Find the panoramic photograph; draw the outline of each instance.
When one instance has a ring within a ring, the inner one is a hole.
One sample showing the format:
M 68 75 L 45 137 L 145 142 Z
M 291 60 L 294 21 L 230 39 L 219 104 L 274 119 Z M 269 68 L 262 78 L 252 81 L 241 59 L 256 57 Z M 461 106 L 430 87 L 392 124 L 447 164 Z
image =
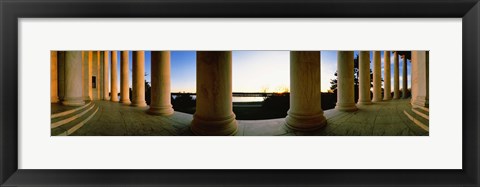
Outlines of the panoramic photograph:
M 429 51 L 333 51 L 193 51 L 89 51 L 65 51 L 50 51 L 51 136 L 429 136 Z

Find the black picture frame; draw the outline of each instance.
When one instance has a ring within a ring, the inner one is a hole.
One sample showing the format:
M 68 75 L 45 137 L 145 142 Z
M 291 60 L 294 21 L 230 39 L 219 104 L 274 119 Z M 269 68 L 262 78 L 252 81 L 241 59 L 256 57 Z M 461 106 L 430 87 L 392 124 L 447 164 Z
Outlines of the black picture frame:
M 108 1 L 80 0 L 0 0 L 1 55 L 0 72 L 0 185 L 5 186 L 99 186 L 107 185 L 136 186 L 213 186 L 217 185 L 234 186 L 442 186 L 479 186 L 479 153 L 480 143 L 479 139 L 478 100 L 479 83 L 480 7 L 478 0 L 305 0 L 246 0 L 145 0 L 141 1 L 129 0 Z M 58 17 L 75 18 L 176 17 L 199 17 L 208 18 L 215 17 L 270 18 L 287 17 L 291 18 L 306 17 L 349 17 L 376 18 L 380 17 L 393 18 L 462 18 L 462 27 L 463 115 L 463 145 L 463 169 L 459 170 L 292 170 L 72 170 L 28 170 L 18 169 L 18 62 L 18 18 L 56 18 Z

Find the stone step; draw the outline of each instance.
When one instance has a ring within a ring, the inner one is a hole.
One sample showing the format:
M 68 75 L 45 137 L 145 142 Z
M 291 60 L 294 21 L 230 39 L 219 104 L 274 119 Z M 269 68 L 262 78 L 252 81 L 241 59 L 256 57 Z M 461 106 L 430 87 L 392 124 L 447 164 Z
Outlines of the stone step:
M 94 108 L 95 104 L 92 103 L 94 102 L 91 102 L 87 105 L 89 106 L 85 105 L 83 106 L 88 106 L 67 115 L 63 115 L 63 116 L 52 119 L 51 120 L 51 128 L 53 128 L 64 125 L 77 119 L 81 117 L 88 112 Z
M 82 106 L 69 110 L 61 112 L 55 113 L 56 114 L 51 114 L 51 119 L 61 118 L 74 113 L 79 111 L 83 109 L 92 104 L 94 103 L 90 101 L 91 102 L 89 102 Z
M 400 110 L 399 114 L 398 114 L 400 118 L 408 128 L 412 132 L 416 135 L 414 136 L 428 136 L 428 134 L 429 132 L 423 128 L 413 122 L 412 121 L 408 116 L 404 114 L 403 109 L 401 112 Z
M 423 129 L 427 131 L 429 131 L 429 120 L 424 118 L 416 113 L 411 110 L 413 109 L 406 109 L 403 111 L 406 116 L 413 122 L 418 126 Z
M 413 108 L 412 111 L 414 112 L 418 115 L 428 120 L 429 120 L 429 112 L 418 108 Z
M 54 136 L 67 136 L 73 133 L 84 125 L 92 118 L 93 118 L 98 111 L 99 109 L 99 107 L 95 105 L 94 104 L 92 109 L 87 111 L 87 113 L 86 113 L 80 117 L 68 123 L 61 126 L 56 127 L 51 129 L 51 135 Z
M 429 112 L 429 108 L 420 106 L 415 106 L 415 108 L 420 109 L 428 113 Z

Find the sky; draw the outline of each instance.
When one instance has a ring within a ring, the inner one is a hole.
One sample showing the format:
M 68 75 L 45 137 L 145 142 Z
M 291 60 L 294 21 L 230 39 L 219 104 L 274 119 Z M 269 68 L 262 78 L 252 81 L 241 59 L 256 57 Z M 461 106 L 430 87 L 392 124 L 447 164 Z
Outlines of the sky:
M 232 88 L 233 92 L 280 92 L 290 87 L 289 70 L 289 51 L 232 51 Z M 196 51 L 171 51 L 171 92 L 185 92 L 196 93 Z M 334 74 L 337 68 L 337 51 L 321 51 L 321 91 L 326 92 L 331 88 L 330 80 L 335 78 Z M 145 78 L 147 82 L 151 82 L 151 51 L 145 51 L 145 68 L 146 76 Z M 132 52 L 129 50 L 129 85 L 132 86 Z M 403 59 L 399 58 L 400 88 L 401 90 L 402 80 Z M 409 60 L 407 64 L 408 78 L 408 87 L 410 87 L 411 81 L 411 66 Z M 391 89 L 393 92 L 393 56 L 392 52 L 391 59 Z M 382 79 L 384 75 L 384 52 L 381 53 L 382 75 Z M 118 50 L 118 60 L 117 64 L 118 72 L 120 72 L 120 53 Z M 373 69 L 373 51 L 370 55 L 371 62 L 369 66 Z M 118 73 L 118 88 L 120 88 L 120 73 Z M 354 51 L 354 56 L 358 55 L 358 51 Z

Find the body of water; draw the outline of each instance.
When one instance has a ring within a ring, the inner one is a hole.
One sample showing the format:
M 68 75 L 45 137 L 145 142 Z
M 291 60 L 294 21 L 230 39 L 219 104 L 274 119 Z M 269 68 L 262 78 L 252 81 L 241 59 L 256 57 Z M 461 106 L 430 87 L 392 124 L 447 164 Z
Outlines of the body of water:
M 264 99 L 264 97 L 238 97 L 234 96 L 232 99 L 233 102 L 262 102 Z M 192 98 L 195 99 L 196 99 L 196 95 L 192 95 Z M 171 96 L 175 99 L 177 96 L 175 95 Z
M 264 98 L 265 97 L 234 97 L 232 98 L 233 102 L 263 102 Z

